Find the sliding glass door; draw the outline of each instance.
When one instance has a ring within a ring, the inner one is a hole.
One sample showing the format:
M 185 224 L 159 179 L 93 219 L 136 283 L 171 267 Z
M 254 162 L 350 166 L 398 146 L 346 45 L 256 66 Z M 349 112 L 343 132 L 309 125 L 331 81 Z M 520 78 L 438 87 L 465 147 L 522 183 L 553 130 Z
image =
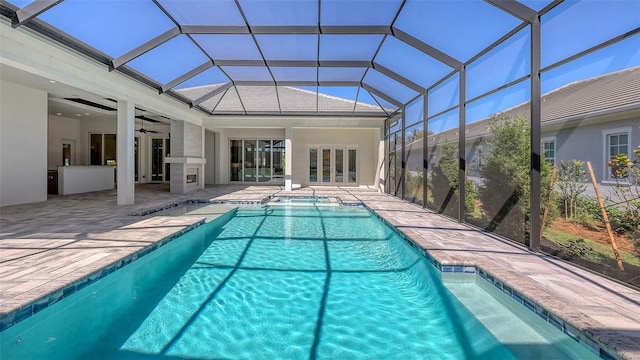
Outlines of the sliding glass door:
M 230 172 L 229 181 L 234 182 L 261 183 L 279 183 L 284 181 L 284 140 L 260 139 L 231 139 L 229 143 L 230 155 Z

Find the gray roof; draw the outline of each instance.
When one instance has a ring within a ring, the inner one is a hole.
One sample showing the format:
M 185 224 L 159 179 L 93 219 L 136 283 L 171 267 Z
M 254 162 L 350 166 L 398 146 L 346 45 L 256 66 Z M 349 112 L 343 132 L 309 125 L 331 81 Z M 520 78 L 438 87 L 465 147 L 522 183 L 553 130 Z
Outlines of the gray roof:
M 640 103 L 640 66 L 580 81 L 574 82 L 543 95 L 542 100 L 542 122 L 564 119 L 579 115 L 588 114 L 603 110 Z M 528 113 L 529 104 L 525 105 Z
M 573 82 L 542 95 L 541 118 L 543 127 L 547 123 L 567 121 L 576 117 L 585 116 L 599 112 L 634 105 L 640 105 L 640 66 L 639 66 L 579 81 Z M 476 122 L 466 124 L 466 139 L 483 136 L 489 133 L 489 117 Z M 516 106 L 501 113 L 508 117 L 521 116 L 529 118 L 531 104 L 527 102 Z M 431 142 L 458 141 L 458 129 L 454 128 L 430 137 Z
M 213 114 L 270 114 L 281 111 L 289 114 L 358 115 L 377 115 L 383 117 L 392 112 L 392 109 L 384 108 L 376 104 L 369 104 L 326 94 L 316 92 L 292 86 L 247 86 L 237 85 L 229 88 L 200 103 L 201 107 Z M 177 90 L 180 94 L 194 101 L 220 88 L 226 84 L 215 84 L 204 86 L 194 87 Z

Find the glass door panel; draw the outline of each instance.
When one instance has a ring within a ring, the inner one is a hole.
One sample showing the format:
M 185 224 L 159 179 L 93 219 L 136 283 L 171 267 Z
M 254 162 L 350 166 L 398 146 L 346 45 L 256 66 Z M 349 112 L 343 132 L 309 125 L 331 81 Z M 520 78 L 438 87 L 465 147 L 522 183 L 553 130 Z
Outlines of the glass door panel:
M 331 183 L 331 149 L 322 149 L 322 183 Z
M 116 165 L 116 156 L 117 152 L 116 147 L 116 134 L 104 134 L 104 161 L 103 165 Z
M 163 156 L 164 154 L 163 149 L 163 145 L 164 139 L 152 139 L 152 148 L 151 171 L 151 181 L 163 181 Z
M 318 182 L 318 149 L 314 148 L 310 149 L 309 150 L 309 182 L 314 183 Z
M 344 148 L 335 148 L 334 151 L 334 183 L 344 183 Z
M 349 149 L 348 152 L 348 182 L 351 183 L 357 183 L 356 165 L 356 161 L 357 155 L 356 149 Z
M 165 171 L 164 175 L 165 181 L 170 181 L 170 163 L 165 163 Z M 170 139 L 165 139 L 165 157 L 170 157 Z
M 285 157 L 285 140 L 273 140 L 272 156 L 273 168 L 273 179 L 284 179 Z
M 244 182 L 256 182 L 256 140 L 244 140 Z
M 102 134 L 90 134 L 90 165 L 102 165 Z
M 139 151 L 140 137 L 135 136 L 134 141 L 134 181 L 139 181 L 139 162 L 140 164 L 139 157 Z
M 258 143 L 257 161 L 258 177 L 258 182 L 267 182 L 271 180 L 271 140 L 259 140 Z
M 230 172 L 230 181 L 242 181 L 242 140 L 230 140 L 230 161 L 231 165 Z

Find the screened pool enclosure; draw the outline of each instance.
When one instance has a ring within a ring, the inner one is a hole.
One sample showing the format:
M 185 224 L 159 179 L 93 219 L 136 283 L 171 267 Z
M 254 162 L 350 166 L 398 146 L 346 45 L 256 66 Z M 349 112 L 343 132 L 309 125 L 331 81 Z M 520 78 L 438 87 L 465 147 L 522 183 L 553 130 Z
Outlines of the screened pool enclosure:
M 610 165 L 611 157 L 623 155 L 633 161 L 640 153 L 640 109 L 640 1 L 592 1 L 508 0 L 464 1 L 390 0 L 277 0 L 29 1 L 9 0 L 0 5 L 3 17 L 18 31 L 28 29 L 96 61 L 106 71 L 124 74 L 158 91 L 158 98 L 169 97 L 199 111 L 212 128 L 219 116 L 236 116 L 239 125 L 247 118 L 267 124 L 309 117 L 331 118 L 341 130 L 340 119 L 360 119 L 380 129 L 384 160 L 375 172 L 382 191 L 523 244 L 535 251 L 544 250 L 639 286 L 640 262 L 635 244 L 640 240 L 640 225 L 632 222 L 639 206 L 623 202 L 633 197 L 633 186 L 621 187 L 621 182 L 637 183 L 632 176 L 618 177 Z M 567 232 L 569 227 L 599 226 L 598 210 L 593 211 L 594 191 L 585 169 L 588 161 L 607 204 L 620 219 L 626 272 L 620 271 L 607 244 Z M 261 166 L 245 161 L 231 176 L 263 182 L 275 181 L 285 176 L 284 151 Z M 340 155 L 344 159 L 345 179 L 356 179 L 356 150 L 345 146 Z M 238 160 L 247 145 L 266 140 L 274 150 L 279 137 L 254 137 L 234 138 Z M 303 155 L 319 168 L 321 143 Z M 563 193 L 562 180 L 578 183 L 579 193 Z M 586 238 L 588 251 L 577 253 L 578 238 Z M 562 168 L 574 165 L 578 175 Z M 315 182 L 322 185 L 316 167 Z

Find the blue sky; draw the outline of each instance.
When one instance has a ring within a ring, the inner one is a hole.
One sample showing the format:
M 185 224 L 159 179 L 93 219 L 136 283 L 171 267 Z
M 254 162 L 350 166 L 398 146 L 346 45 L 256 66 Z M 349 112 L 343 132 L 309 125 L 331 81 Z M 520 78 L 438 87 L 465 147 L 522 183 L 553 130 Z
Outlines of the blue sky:
M 261 54 L 272 60 L 370 60 L 383 39 L 382 35 L 325 35 L 256 35 L 257 47 L 249 35 L 193 35 L 194 42 L 182 34 L 126 64 L 163 84 L 207 61 L 209 56 L 215 59 L 259 59 Z M 141 44 L 176 26 L 151 0 L 67 0 L 38 16 L 45 21 L 114 58 L 121 56 Z M 408 0 L 394 25 L 401 30 L 462 62 L 466 61 L 521 22 L 484 1 L 442 1 Z M 542 17 L 542 68 L 639 27 L 640 1 L 626 0 L 564 1 Z M 316 25 L 319 11 L 322 25 L 386 25 L 392 20 L 401 0 L 359 0 L 346 3 L 335 0 L 324 0 L 319 10 L 315 0 L 280 0 L 275 2 L 239 0 L 250 25 Z M 279 68 L 270 73 L 266 68 L 223 68 L 212 68 L 178 87 L 199 86 L 212 82 L 228 82 L 230 76 L 237 80 L 270 80 L 272 74 L 279 81 L 300 77 L 306 80 L 343 78 L 349 81 L 360 81 L 364 73 L 364 83 L 385 92 L 399 102 L 407 102 L 419 93 L 373 69 L 322 70 L 320 74 L 313 68 Z M 525 28 L 501 45 L 467 67 L 467 100 L 527 75 L 530 64 L 529 29 Z M 640 65 L 640 34 L 542 74 L 542 92 L 547 92 L 571 82 Z M 429 87 L 452 69 L 399 40 L 388 35 L 373 61 L 425 88 Z M 195 25 L 245 25 L 233 0 L 158 0 L 179 23 Z M 467 119 L 471 122 L 509 108 L 527 100 L 529 83 L 525 82 L 467 105 Z M 456 76 L 429 94 L 429 117 L 457 105 L 459 87 Z M 353 98 L 357 92 L 352 88 L 325 88 L 330 95 Z M 537 10 L 546 6 L 551 0 L 521 0 L 526 5 Z M 22 8 L 32 1 L 10 0 L 12 4 Z M 382 98 L 375 98 L 390 107 Z M 367 95 L 366 101 L 374 101 Z

